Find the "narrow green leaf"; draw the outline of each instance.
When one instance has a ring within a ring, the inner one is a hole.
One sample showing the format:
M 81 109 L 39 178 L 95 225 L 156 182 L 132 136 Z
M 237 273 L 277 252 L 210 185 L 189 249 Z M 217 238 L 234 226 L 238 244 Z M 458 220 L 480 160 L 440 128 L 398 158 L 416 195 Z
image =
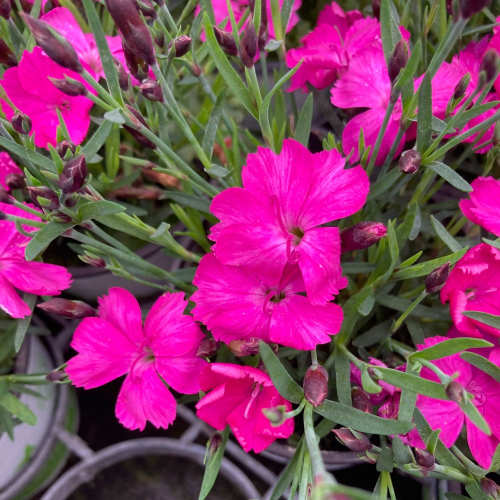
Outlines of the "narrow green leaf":
M 223 111 L 223 104 L 225 97 L 225 89 L 223 88 L 219 93 L 211 113 L 210 118 L 206 127 L 204 136 L 202 144 L 202 148 L 207 157 L 211 160 L 217 131 L 219 126 L 220 121 Z
M 440 433 L 441 433 L 441 429 L 436 429 L 431 433 L 426 442 L 426 447 L 429 452 L 434 455 L 439 439 Z
M 204 19 L 204 26 L 208 48 L 215 63 L 224 80 L 227 84 L 233 93 L 241 102 L 248 111 L 257 119 L 258 117 L 250 92 L 229 62 L 226 56 L 220 47 L 215 37 L 209 16 L 205 12 Z
M 199 500 L 204 500 L 209 494 L 215 482 L 219 472 L 230 431 L 229 426 L 226 426 L 225 430 L 222 433 L 222 441 L 217 450 L 212 456 L 207 458 L 204 474 L 199 496 Z
M 41 167 L 46 170 L 51 171 L 53 167 L 52 163 L 50 159 L 40 154 L 3 137 L 0 137 L 0 146 L 22 159 L 26 161 L 31 162 Z
M 167 198 L 172 200 L 181 205 L 195 209 L 210 215 L 210 201 L 205 199 L 198 196 L 183 193 L 176 191 L 164 191 L 161 198 Z
M 426 73 L 419 88 L 418 112 L 417 129 L 417 135 L 416 150 L 422 154 L 427 150 L 431 143 L 432 139 L 432 90 L 431 77 Z
M 269 346 L 265 342 L 260 342 L 260 352 L 262 359 L 273 382 L 280 395 L 289 401 L 297 404 L 301 403 L 304 397 L 303 389 L 293 380 Z
M 354 339 L 353 344 L 356 347 L 366 347 L 377 343 L 382 342 L 390 335 L 393 318 L 389 318 L 389 319 L 373 327 L 367 331 L 360 335 Z
M 466 181 L 456 172 L 448 166 L 443 163 L 437 162 L 433 162 L 426 166 L 436 173 L 445 180 L 451 185 L 457 189 L 463 192 L 469 192 L 473 191 L 472 186 Z
M 294 139 L 296 140 L 306 147 L 308 147 L 313 111 L 313 94 L 311 93 L 306 100 L 299 115 L 299 117 L 295 128 Z
M 392 446 L 394 454 L 395 461 L 398 466 L 401 467 L 408 463 L 412 463 L 412 457 L 407 445 L 404 444 L 399 436 L 394 436 L 392 439 Z
M 37 421 L 36 415 L 33 412 L 28 406 L 23 403 L 11 393 L 6 393 L 0 400 L 0 405 L 15 416 L 20 420 L 25 423 L 29 425 L 35 425 Z
M 372 287 L 368 287 L 361 290 L 346 301 L 343 308 L 344 318 L 340 332 L 335 337 L 335 341 L 337 345 L 340 343 L 345 343 L 349 337 L 353 329 L 359 314 L 359 308 L 360 306 L 372 292 Z
M 437 307 L 430 307 L 418 305 L 411 311 L 410 315 L 418 317 L 422 317 L 439 320 L 449 320 L 449 311 L 445 308 L 438 309 Z M 404 312 L 412 305 L 412 301 L 411 301 L 390 295 L 378 294 L 377 296 L 377 300 L 379 304 L 397 311 Z
M 343 352 L 337 349 L 335 353 L 334 361 L 335 363 L 336 385 L 337 393 L 339 402 L 347 406 L 352 406 L 350 375 L 351 377 L 350 366 L 350 362 Z
M 376 383 L 371 377 L 367 370 L 367 366 L 364 364 L 360 370 L 361 374 L 361 378 L 362 386 L 365 391 L 370 394 L 379 394 L 382 390 L 381 386 Z
M 498 471 L 500 468 L 500 443 L 496 448 L 495 452 L 492 459 L 490 467 L 488 471 L 489 473 Z
M 281 12 L 281 24 L 283 33 L 287 33 L 287 29 L 291 16 L 294 3 L 295 3 L 294 0 L 284 0 L 282 5 Z
M 117 108 L 110 111 L 104 113 L 104 119 L 114 124 L 123 124 L 127 123 L 127 119 L 125 114 L 122 108 Z
M 370 187 L 370 192 L 367 200 L 372 200 L 376 198 L 384 193 L 392 187 L 398 180 L 402 178 L 404 174 L 403 174 L 396 168 L 391 170 L 380 179 L 376 179 L 378 180 Z
M 401 395 L 400 399 L 400 403 L 398 413 L 398 419 L 404 421 L 411 421 L 413 417 L 413 414 L 417 398 L 417 392 L 413 391 L 409 389 L 403 389 Z M 418 372 L 414 371 L 412 363 L 408 361 L 406 368 L 406 373 L 418 377 Z
M 11 440 L 14 441 L 14 425 L 11 413 L 6 410 L 1 406 L 0 407 L 0 427 L 3 428 Z
M 493 347 L 491 343 L 481 339 L 461 337 L 446 340 L 432 346 L 413 353 L 410 357 L 413 360 L 419 359 L 433 360 L 440 359 L 463 351 L 469 349 L 476 348 Z
M 121 205 L 110 201 L 101 200 L 99 201 L 87 203 L 83 205 L 78 209 L 78 213 L 80 217 L 84 220 L 94 219 L 98 217 L 102 217 L 110 215 L 114 215 L 123 212 L 125 212 L 125 208 Z
M 123 105 L 121 90 L 119 85 L 118 76 L 102 25 L 101 21 L 92 0 L 82 0 L 89 24 L 95 39 L 96 44 L 98 48 L 102 66 L 105 74 L 107 84 L 110 92 L 114 99 L 121 105 Z
M 221 165 L 212 164 L 210 170 L 206 169 L 204 169 L 206 172 L 213 176 L 217 176 L 223 178 L 227 176 L 230 172 L 227 168 L 220 166 Z
M 482 431 L 489 436 L 492 434 L 489 426 L 477 408 L 469 398 L 466 398 L 466 400 L 460 404 L 461 409 L 472 423 Z
M 484 357 L 478 354 L 470 352 L 465 352 L 461 354 L 460 353 L 460 357 L 472 365 L 476 367 L 491 377 L 495 380 L 500 383 L 500 368 L 496 365 Z
M 419 251 L 419 252 L 402 262 L 398 267 L 399 270 L 412 266 L 421 256 L 423 252 L 424 251 Z M 394 277 L 397 273 L 397 272 L 392 276 Z
M 412 338 L 412 340 L 415 346 L 419 345 L 424 343 L 425 335 L 424 331 L 420 322 L 420 321 L 415 318 L 409 317 L 406 320 L 406 325 Z
M 466 125 L 469 121 L 498 106 L 500 103 L 500 101 L 492 101 L 485 104 L 482 104 L 478 106 L 475 106 L 470 109 L 466 111 L 460 116 L 455 124 L 455 129 L 460 129 Z
M 25 249 L 25 257 L 27 261 L 32 261 L 46 249 L 52 241 L 62 234 L 68 229 L 74 226 L 74 223 L 67 223 L 49 222 L 36 232 L 28 244 Z
M 448 133 L 452 133 L 456 132 L 456 129 L 452 127 L 451 128 L 447 128 L 448 126 L 446 122 L 440 119 L 433 115 L 432 117 L 431 124 L 432 131 L 438 134 L 442 132 L 446 129 Z M 409 120 L 416 123 L 418 119 L 416 116 L 415 118 L 412 118 Z
M 401 35 L 399 31 L 399 27 L 397 23 L 395 23 L 391 13 L 392 1 L 390 0 L 382 0 L 380 7 L 380 20 L 382 44 L 386 61 L 387 63 L 392 53 L 397 42 L 401 39 Z
M 406 422 L 395 420 L 385 419 L 330 400 L 326 400 L 319 406 L 314 408 L 314 411 L 326 418 L 343 426 L 348 427 L 357 431 L 385 435 L 392 435 L 405 434 L 413 429 L 414 425 L 410 422 Z
M 20 351 L 23 342 L 28 328 L 31 322 L 34 307 L 37 299 L 37 295 L 31 294 L 25 292 L 23 295 L 23 301 L 27 304 L 31 311 L 31 314 L 21 319 L 18 319 L 15 333 L 14 342 L 14 347 L 16 353 Z
M 478 481 L 474 481 L 464 486 L 465 487 L 467 492 L 473 500 L 491 500 L 491 496 L 488 495 L 484 493 L 480 484 Z
M 290 485 L 291 484 L 299 464 L 299 458 L 301 455 L 302 450 L 304 446 L 304 441 L 302 437 L 299 443 L 295 450 L 293 456 L 281 474 L 279 479 L 275 486 L 273 491 L 269 500 L 279 500 Z
M 376 466 L 376 470 L 380 472 L 385 471 L 392 473 L 393 469 L 393 465 L 394 459 L 393 451 L 388 447 L 384 447 L 381 452 L 379 456 Z
M 465 311 L 461 313 L 467 317 L 485 324 L 491 327 L 495 328 L 500 329 L 500 316 L 498 316 L 487 313 L 476 311 Z
M 449 234 L 445 228 L 435 217 L 431 215 L 431 222 L 434 229 L 437 235 L 449 249 L 453 252 L 458 252 L 462 250 L 462 246 Z

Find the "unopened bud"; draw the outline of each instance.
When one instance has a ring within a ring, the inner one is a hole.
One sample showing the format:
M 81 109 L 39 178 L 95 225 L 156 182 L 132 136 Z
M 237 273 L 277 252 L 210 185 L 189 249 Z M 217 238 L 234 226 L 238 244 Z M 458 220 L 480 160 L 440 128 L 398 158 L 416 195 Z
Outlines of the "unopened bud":
M 261 2 L 261 21 L 258 34 L 258 49 L 263 51 L 267 43 L 268 37 L 268 27 L 267 6 L 267 2 Z
M 137 0 L 137 4 L 140 10 L 145 17 L 149 17 L 152 19 L 156 19 L 158 16 L 156 11 L 151 1 L 149 0 Z
M 421 162 L 421 156 L 419 152 L 415 150 L 407 150 L 401 154 L 398 164 L 400 172 L 406 174 L 411 175 L 415 174 L 418 170 L 420 166 Z
M 68 161 L 65 165 L 59 179 L 59 185 L 64 194 L 68 194 L 73 193 L 81 189 L 85 182 L 88 175 L 88 171 L 85 159 L 85 155 L 81 155 Z
M 431 469 L 434 467 L 435 463 L 435 459 L 434 455 L 429 452 L 428 451 L 423 449 L 415 448 L 415 456 L 417 464 L 421 466 L 426 468 Z
M 445 388 L 446 395 L 450 400 L 460 404 L 464 401 L 465 397 L 465 390 L 461 384 L 454 381 L 450 381 Z
M 210 357 L 218 351 L 220 343 L 212 338 L 207 338 L 201 341 L 196 354 L 198 357 L 205 358 Z
M 240 42 L 240 58 L 243 63 L 247 68 L 251 68 L 254 66 L 254 62 L 258 49 L 258 42 L 254 24 L 252 16 L 250 17 Z
M 373 15 L 376 19 L 380 20 L 380 16 L 381 0 L 372 0 L 372 7 Z
M 174 51 L 174 57 L 179 58 L 183 56 L 189 52 L 191 46 L 192 38 L 185 35 L 181 35 L 173 40 L 169 45 L 169 49 L 171 48 L 173 43 Z
M 480 67 L 480 71 L 485 73 L 486 84 L 492 81 L 496 78 L 498 71 L 498 60 L 499 60 L 497 51 L 493 49 L 488 49 L 485 53 L 481 61 Z
M 80 260 L 85 263 L 92 266 L 92 267 L 101 268 L 105 268 L 107 264 L 103 258 L 94 256 L 86 255 L 79 255 Z
M 56 210 L 51 213 L 48 220 L 60 223 L 67 223 L 72 221 L 73 219 L 68 215 Z
M 121 62 L 115 57 L 113 57 L 113 62 L 117 71 L 119 85 L 122 91 L 126 92 L 129 88 L 129 78 L 127 73 Z
M 475 14 L 479 12 L 490 4 L 491 0 L 460 0 L 460 7 L 461 13 L 464 18 L 468 18 Z
M 31 31 L 36 42 L 51 59 L 59 65 L 63 67 L 79 73 L 83 71 L 79 58 L 75 50 L 71 44 L 53 28 L 46 22 L 32 17 L 26 14 L 21 14 L 24 20 Z
M 15 173 L 7 174 L 5 178 L 5 184 L 9 190 L 17 189 L 21 189 L 25 187 L 25 179 L 24 175 Z
M 222 443 L 222 436 L 220 432 L 215 432 L 210 438 L 207 444 L 208 452 L 209 456 L 212 456 L 217 452 L 220 447 Z
M 15 55 L 5 41 L 0 37 L 0 64 L 4 64 L 8 67 L 13 67 L 17 65 L 18 61 Z
M 392 54 L 389 58 L 388 65 L 388 72 L 391 83 L 393 83 L 399 75 L 401 70 L 405 68 L 408 61 L 408 47 L 406 41 L 400 40 L 396 45 Z
M 322 366 L 318 364 L 313 364 L 306 372 L 303 383 L 304 395 L 305 399 L 312 405 L 316 407 L 322 404 L 326 398 L 328 393 L 328 378 L 329 378 L 327 370 Z
M 8 192 L 5 187 L 3 187 L 0 183 L 0 203 L 2 203 L 10 205 L 14 204 L 14 199 Z
M 490 495 L 493 499 L 497 500 L 500 489 L 499 485 L 492 480 L 492 479 L 485 477 L 480 480 L 480 482 L 481 488 L 486 495 Z
M 427 293 L 433 293 L 439 291 L 445 284 L 449 276 L 450 272 L 450 267 L 449 263 L 445 263 L 445 264 L 435 269 L 426 277 L 425 282 L 425 288 Z
M 126 65 L 130 72 L 137 80 L 142 81 L 148 77 L 149 73 L 149 66 L 146 61 L 136 56 L 127 46 L 123 40 L 122 44 Z
M 283 405 L 281 405 L 276 407 L 263 409 L 262 412 L 264 415 L 270 422 L 273 427 L 281 426 L 286 420 L 286 407 Z
M 11 119 L 11 124 L 14 130 L 18 133 L 22 135 L 26 135 L 30 133 L 32 129 L 32 122 L 30 118 L 26 115 L 20 111 L 16 111 L 16 112 Z
M 76 301 L 60 298 L 53 298 L 36 306 L 48 313 L 68 319 L 82 319 L 86 317 L 92 317 L 97 315 L 97 311 L 89 305 L 81 301 Z
M 354 386 L 351 391 L 352 402 L 352 406 L 357 409 L 366 413 L 373 413 L 373 406 L 370 401 L 369 395 L 360 387 Z
M 88 94 L 88 90 L 83 83 L 73 79 L 68 78 L 62 79 L 58 79 L 49 77 L 49 79 L 57 89 L 66 95 L 74 97 L 79 96 L 84 96 Z
M 106 5 L 110 14 L 122 36 L 125 44 L 138 58 L 142 59 L 150 66 L 154 65 L 156 61 L 153 40 L 150 32 L 148 28 L 145 24 L 137 8 L 137 3 L 133 0 L 106 0 Z
M 348 428 L 339 428 L 332 431 L 335 435 L 338 441 L 352 451 L 359 452 L 367 451 L 373 447 L 370 441 L 364 434 L 357 432 L 355 434 Z
M 10 0 L 0 0 L 0 16 L 9 21 L 11 9 L 11 4 Z
M 341 252 L 345 253 L 350 251 L 364 249 L 369 247 L 376 243 L 387 234 L 387 229 L 382 223 L 368 221 L 364 221 L 344 229 L 340 231 L 341 247 Z
M 58 209 L 60 205 L 59 199 L 55 191 L 45 186 L 33 186 L 28 188 L 28 192 L 33 202 L 38 206 L 46 209 L 50 211 Z
M 155 149 L 156 145 L 140 133 L 131 127 L 126 125 L 122 126 L 132 135 L 141 146 L 151 149 Z M 126 104 L 127 111 L 129 112 L 129 117 L 136 126 L 140 127 L 141 125 L 149 129 L 144 119 L 140 113 L 136 109 L 131 106 Z
M 164 48 L 165 44 L 165 37 L 163 33 L 159 32 L 157 33 L 155 33 L 154 38 L 156 45 L 162 49 Z
M 245 346 L 245 348 L 249 354 L 259 354 L 260 350 L 260 346 L 261 338 L 251 337 L 250 339 L 246 341 Z
M 59 368 L 49 372 L 46 376 L 46 380 L 52 382 L 56 383 L 61 382 L 68 382 L 69 378 L 67 374 L 63 368 Z
M 454 100 L 458 100 L 462 98 L 464 96 L 470 82 L 471 77 L 470 73 L 468 73 L 462 77 L 455 87 L 453 97 Z
M 163 102 L 164 98 L 163 93 L 161 87 L 158 82 L 148 77 L 139 87 L 142 95 L 147 99 L 154 102 Z
M 231 341 L 230 341 L 228 345 L 229 350 L 236 356 L 239 357 L 249 356 L 249 353 L 246 348 L 246 340 L 242 339 L 236 339 Z
M 213 26 L 215 36 L 221 48 L 225 53 L 229 55 L 234 56 L 238 55 L 238 51 L 236 43 L 234 37 L 229 33 L 221 29 L 216 26 Z
M 76 151 L 76 147 L 75 144 L 70 141 L 66 140 L 62 140 L 64 141 L 59 142 L 56 147 L 56 151 L 60 157 L 64 159 L 65 158 L 68 151 L 69 151 L 74 155 Z

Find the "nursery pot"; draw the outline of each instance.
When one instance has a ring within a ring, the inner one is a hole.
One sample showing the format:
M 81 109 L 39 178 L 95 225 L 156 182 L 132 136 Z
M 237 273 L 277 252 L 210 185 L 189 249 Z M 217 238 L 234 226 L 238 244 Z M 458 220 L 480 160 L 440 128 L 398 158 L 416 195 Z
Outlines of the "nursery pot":
M 31 498 L 34 494 L 49 484 L 65 465 L 68 453 L 66 448 L 58 439 L 58 433 L 62 427 L 75 432 L 78 424 L 78 413 L 75 396 L 70 385 L 49 385 L 32 386 L 42 397 L 22 393 L 17 397 L 37 415 L 37 423 L 33 426 L 22 423 L 14 427 L 14 441 L 11 441 L 6 433 L 0 435 L 0 454 L 1 458 L 0 477 L 0 500 L 18 500 Z M 16 371 L 28 374 L 45 373 L 60 365 L 64 362 L 62 355 L 49 338 L 43 340 L 35 335 L 27 335 L 16 366 Z M 24 365 L 19 370 L 19 364 Z
M 90 455 L 62 475 L 45 493 L 41 500 L 72 500 L 92 498 L 96 500 L 116 500 L 124 498 L 128 500 L 159 500 L 167 498 L 171 500 L 198 498 L 204 471 L 203 464 L 206 448 L 197 444 L 187 444 L 171 438 L 141 438 L 115 444 Z M 214 488 L 208 498 L 214 500 L 240 500 L 259 499 L 260 495 L 246 475 L 229 460 L 224 457 Z

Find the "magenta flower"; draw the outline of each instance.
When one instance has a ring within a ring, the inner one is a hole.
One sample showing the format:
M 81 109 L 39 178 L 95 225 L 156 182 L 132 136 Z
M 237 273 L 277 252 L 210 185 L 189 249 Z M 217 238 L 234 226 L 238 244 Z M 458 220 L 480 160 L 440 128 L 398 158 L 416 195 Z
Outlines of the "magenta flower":
M 352 154 L 349 162 L 354 163 L 360 161 L 359 144 L 359 137 L 362 128 L 366 146 L 373 149 L 379 132 L 382 126 L 387 108 L 390 100 L 391 86 L 383 51 L 380 42 L 375 46 L 368 47 L 358 53 L 350 63 L 348 69 L 331 90 L 331 102 L 336 106 L 343 109 L 358 108 L 369 108 L 354 117 L 347 123 L 342 136 L 343 150 L 346 155 Z M 402 113 L 400 100 L 398 100 L 385 132 L 375 164 L 380 166 L 384 162 L 396 138 Z M 406 140 L 405 133 L 396 151 L 396 157 L 400 154 Z
M 182 394 L 194 394 L 200 390 L 199 379 L 201 370 L 207 363 L 195 355 L 203 335 L 192 317 L 183 314 L 187 304 L 183 293 L 166 293 L 157 300 L 149 312 L 143 328 L 140 306 L 131 293 L 122 288 L 111 288 L 108 295 L 99 299 L 99 317 L 85 318 L 76 329 L 71 345 L 79 354 L 68 361 L 66 371 L 74 385 L 88 389 L 98 387 L 126 374 L 116 405 L 116 417 L 126 428 L 143 430 L 148 420 L 157 428 L 166 428 L 174 421 L 176 413 L 176 402 L 166 384 Z
M 339 229 L 335 227 L 318 227 L 328 222 L 352 215 L 364 205 L 369 189 L 369 181 L 365 171 L 359 166 L 348 170 L 344 169 L 345 161 L 336 150 L 312 154 L 298 142 L 290 139 L 284 141 L 281 153 L 277 154 L 266 148 L 258 148 L 257 153 L 249 155 L 242 174 L 244 188 L 228 188 L 214 198 L 210 209 L 221 222 L 212 227 L 211 239 L 217 242 L 214 246 L 215 255 L 221 263 L 246 267 L 268 277 L 268 282 L 278 283 L 286 263 L 297 264 L 301 270 L 309 300 L 314 305 L 322 305 L 332 299 L 332 295 L 345 286 L 345 278 L 341 278 Z
M 490 177 L 478 177 L 472 183 L 473 190 L 470 194 L 470 199 L 460 200 L 459 204 L 462 211 L 465 216 L 474 223 L 480 226 L 500 238 L 500 181 Z
M 496 315 L 500 315 L 500 250 L 486 244 L 480 244 L 470 249 L 465 255 L 454 267 L 445 285 L 441 290 L 441 299 L 443 303 L 450 301 L 450 313 L 454 324 L 463 335 L 475 337 L 482 337 L 482 331 L 500 338 L 500 330 L 463 316 L 463 311 L 478 311 Z
M 14 162 L 11 158 L 8 153 L 4 152 L 0 152 L 0 185 L 9 190 L 5 183 L 5 179 L 7 175 L 12 174 L 17 174 L 22 175 L 22 171 Z
M 327 88 L 340 76 L 345 72 L 351 61 L 360 50 L 377 42 L 380 38 L 380 27 L 378 21 L 372 18 L 363 19 L 360 11 L 351 11 L 346 13 L 334 1 L 331 5 L 327 5 L 319 15 L 317 26 L 300 41 L 304 46 L 287 52 L 287 67 L 294 68 L 302 59 L 302 64 L 298 71 L 292 76 L 291 84 L 287 91 L 291 92 L 300 88 L 307 92 L 307 82 L 319 89 Z
M 431 362 L 447 375 L 460 374 L 454 381 L 459 383 L 472 397 L 472 401 L 491 429 L 492 435 L 488 436 L 475 426 L 465 415 L 460 407 L 456 402 L 447 400 L 438 400 L 422 395 L 418 395 L 416 406 L 422 412 L 432 430 L 441 429 L 440 438 L 445 446 L 449 447 L 453 445 L 459 436 L 465 420 L 467 431 L 467 439 L 471 452 L 478 464 L 488 469 L 497 446 L 500 442 L 500 421 L 497 414 L 500 409 L 500 384 L 480 370 L 471 365 L 462 359 L 459 353 L 443 358 Z M 408 444 L 425 450 L 425 445 L 415 429 L 407 435 Z M 446 337 L 437 336 L 425 339 L 424 344 L 416 347 L 420 350 L 447 340 Z M 423 379 L 439 382 L 437 375 L 425 366 L 420 374 Z M 490 361 L 495 362 L 498 356 L 495 352 L 500 350 L 496 349 L 490 353 Z
M 25 248 L 31 239 L 18 232 L 14 222 L 0 220 L 0 308 L 13 318 L 23 318 L 31 314 L 31 310 L 18 294 L 15 289 L 25 292 L 38 295 L 59 295 L 61 291 L 70 287 L 71 281 L 71 276 L 64 267 L 40 262 L 26 261 L 24 254 Z M 23 210 L 10 205 L 0 203 L 0 212 L 40 221 L 41 219 Z M 23 226 L 26 231 L 35 231 L 33 227 Z
M 288 419 L 280 426 L 274 428 L 261 411 L 278 406 L 285 406 L 287 412 L 291 410 L 291 404 L 278 394 L 269 376 L 260 370 L 252 367 L 220 363 L 214 363 L 205 367 L 201 374 L 200 381 L 201 389 L 205 392 L 213 390 L 201 399 L 196 405 L 198 417 L 216 429 L 222 430 L 229 425 L 239 443 L 246 452 L 252 451 L 259 453 L 279 438 L 287 439 L 294 431 L 294 419 Z
M 205 324 L 212 332 L 215 339 L 228 343 L 233 340 L 254 337 L 302 350 L 312 350 L 319 344 L 329 343 L 332 335 L 338 333 L 343 319 L 342 309 L 338 305 L 331 303 L 321 306 L 313 306 L 306 297 L 298 294 L 305 291 L 305 286 L 298 266 L 287 264 L 279 281 L 272 281 L 272 275 L 260 275 L 248 272 L 240 267 L 222 265 L 212 253 L 204 256 L 200 263 L 193 282 L 199 288 L 190 299 L 197 304 L 192 313 L 195 319 Z
M 34 47 L 32 52 L 25 51 L 18 66 L 6 70 L 0 83 L 11 101 L 20 110 L 31 118 L 35 135 L 35 146 L 47 148 L 48 144 L 55 146 L 57 142 L 56 133 L 59 122 L 57 112 L 59 110 L 66 124 L 72 141 L 76 144 L 80 144 L 85 139 L 90 123 L 90 110 L 93 104 L 91 100 L 83 96 L 72 97 L 60 92 L 48 78 L 64 79 L 64 74 L 85 84 L 90 92 L 90 87 L 83 81 L 79 75 L 56 64 L 38 47 Z M 5 102 L 0 100 L 1 108 L 10 120 L 15 111 Z

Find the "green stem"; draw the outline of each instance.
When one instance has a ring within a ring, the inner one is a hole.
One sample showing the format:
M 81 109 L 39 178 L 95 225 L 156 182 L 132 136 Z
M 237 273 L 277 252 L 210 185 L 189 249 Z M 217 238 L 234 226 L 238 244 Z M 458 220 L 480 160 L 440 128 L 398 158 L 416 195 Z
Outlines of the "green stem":
M 427 292 L 425 290 L 421 292 L 421 293 L 412 303 L 407 309 L 394 324 L 392 328 L 391 327 L 391 332 L 396 332 L 401 326 L 404 321 L 408 316 L 423 299 L 427 296 Z
M 36 221 L 31 219 L 24 218 L 8 214 L 4 214 L 3 212 L 0 212 L 1 215 L 2 213 L 5 217 L 6 218 L 2 220 L 6 220 L 10 222 L 16 222 L 16 221 L 24 225 L 39 228 L 43 228 L 46 224 L 43 222 Z
M 310 455 L 308 451 L 306 450 L 303 457 L 302 468 L 300 483 L 298 500 L 307 500 L 309 486 L 309 482 L 311 474 L 311 464 Z
M 93 102 L 98 106 L 107 111 L 112 111 L 114 108 L 96 96 L 90 92 L 88 92 L 86 96 L 89 99 Z
M 45 221 L 49 218 L 48 217 L 47 215 L 16 200 L 15 200 L 13 204 L 15 207 L 23 210 L 40 218 Z
M 259 112 L 263 102 L 259 84 L 255 69 L 255 65 L 251 68 L 246 70 L 246 72 L 250 87 L 254 96 L 257 105 L 257 109 Z
M 117 108 L 121 108 L 121 105 L 113 98 L 109 92 L 104 89 L 92 76 L 88 71 L 84 69 L 80 74 L 80 75 L 98 94 L 101 97 L 111 105 L 112 109 Z
M 389 103 L 386 111 L 382 125 L 380 129 L 373 149 L 371 152 L 370 160 L 366 169 L 369 176 L 372 173 L 380 148 L 383 139 L 390 119 L 395 106 L 395 102 L 391 102 L 395 99 L 392 99 Z
M 133 252 L 126 246 L 92 222 L 90 222 L 90 230 L 102 239 L 109 244 L 113 246 L 117 249 L 127 253 L 133 254 Z
M 41 374 L 13 374 L 1 376 L 0 379 L 5 379 L 8 383 L 12 383 L 31 385 L 45 385 L 53 383 L 46 379 L 46 373 Z
M 173 38 L 172 36 L 167 29 L 160 17 L 159 17 L 155 20 L 160 29 L 165 36 L 169 42 L 173 40 Z
M 307 446 L 310 456 L 315 479 L 328 476 L 321 454 L 318 443 L 317 437 L 314 431 L 313 416 L 313 408 L 310 403 L 306 402 L 304 410 L 304 432 Z
M 178 29 L 177 30 L 177 26 L 166 5 L 164 2 L 160 9 L 161 13 L 164 15 L 171 30 L 176 34 Z

